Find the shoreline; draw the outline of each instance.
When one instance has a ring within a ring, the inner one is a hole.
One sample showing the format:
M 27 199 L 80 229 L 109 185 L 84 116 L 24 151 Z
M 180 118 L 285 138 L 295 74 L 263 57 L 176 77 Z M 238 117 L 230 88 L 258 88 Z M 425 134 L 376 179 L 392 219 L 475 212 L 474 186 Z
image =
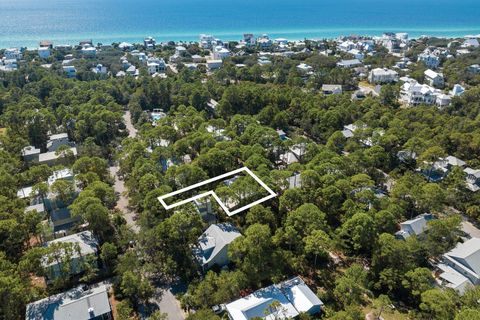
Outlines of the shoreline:
M 408 33 L 410 39 L 415 39 L 423 37 L 450 38 L 463 38 L 467 36 L 471 36 L 480 37 L 480 29 L 474 28 L 466 30 L 446 30 L 430 31 L 422 30 L 418 31 L 406 29 L 397 29 L 373 30 L 364 32 L 359 28 L 356 33 L 354 28 L 349 28 L 347 33 L 347 29 L 329 30 L 300 30 L 269 32 L 251 32 L 247 30 L 244 32 L 200 32 L 195 35 L 189 33 L 155 36 L 155 33 L 149 33 L 147 32 L 143 35 L 120 35 L 100 35 L 96 34 L 86 35 L 81 34 L 72 36 L 67 38 L 63 36 L 53 36 L 49 37 L 35 36 L 29 39 L 22 40 L 18 39 L 14 40 L 0 38 L 0 49 L 25 47 L 28 50 L 36 50 L 41 40 L 48 40 L 52 41 L 54 45 L 76 45 L 81 41 L 87 39 L 91 39 L 96 46 L 97 43 L 110 44 L 124 42 L 135 44 L 143 43 L 143 39 L 148 36 L 155 38 L 159 43 L 172 41 L 177 43 L 182 42 L 186 43 L 193 42 L 198 42 L 200 34 L 210 34 L 225 41 L 240 41 L 243 37 L 243 33 L 252 33 L 257 37 L 263 34 L 267 34 L 271 39 L 280 38 L 285 38 L 291 41 L 301 41 L 306 39 L 317 40 L 327 39 L 329 40 L 351 35 L 370 37 L 376 37 L 380 36 L 385 32 L 391 32 L 398 33 L 403 32 Z

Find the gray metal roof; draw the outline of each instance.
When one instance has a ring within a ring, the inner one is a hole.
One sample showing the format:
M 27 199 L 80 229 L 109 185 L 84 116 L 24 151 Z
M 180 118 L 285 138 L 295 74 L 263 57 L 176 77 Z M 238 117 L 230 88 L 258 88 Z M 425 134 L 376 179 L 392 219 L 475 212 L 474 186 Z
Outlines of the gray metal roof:
M 229 244 L 235 239 L 241 235 L 239 231 L 235 227 L 228 223 L 224 223 L 222 224 L 212 224 L 200 237 L 198 243 L 200 249 L 197 255 L 201 260 L 203 264 L 205 264 L 212 260 L 222 249 Z
M 107 289 L 105 285 L 100 286 L 86 290 L 81 288 L 77 288 L 28 304 L 26 310 L 26 320 L 89 320 L 98 316 L 111 312 L 111 307 L 108 298 Z

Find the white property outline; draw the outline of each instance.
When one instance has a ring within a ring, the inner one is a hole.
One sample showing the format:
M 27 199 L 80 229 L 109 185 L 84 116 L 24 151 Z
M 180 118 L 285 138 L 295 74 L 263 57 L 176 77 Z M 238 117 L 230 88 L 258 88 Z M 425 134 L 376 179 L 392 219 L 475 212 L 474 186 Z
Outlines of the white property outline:
M 208 196 L 212 196 L 217 202 L 225 212 L 228 216 L 232 216 L 236 214 L 268 200 L 277 196 L 277 194 L 272 190 L 259 178 L 247 167 L 243 167 L 232 171 L 218 176 L 204 181 L 158 197 L 158 199 L 165 209 L 168 210 L 185 204 L 204 197 Z M 269 195 L 253 202 L 247 205 L 237 209 L 231 212 L 220 199 L 213 190 L 208 191 L 203 193 L 178 202 L 170 205 L 167 205 L 164 200 L 165 199 L 179 194 L 202 186 L 225 178 L 236 174 L 242 172 L 246 172 L 258 182 L 262 187 L 268 191 Z

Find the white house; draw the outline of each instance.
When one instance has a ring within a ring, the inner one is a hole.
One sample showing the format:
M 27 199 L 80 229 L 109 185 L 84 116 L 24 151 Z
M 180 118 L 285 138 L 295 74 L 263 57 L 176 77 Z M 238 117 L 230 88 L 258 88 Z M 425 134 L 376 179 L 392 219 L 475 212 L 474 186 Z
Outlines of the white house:
M 57 134 L 53 134 L 49 136 L 49 140 L 47 142 L 47 148 L 49 152 L 58 150 L 58 148 L 65 145 L 68 146 L 72 146 L 75 144 L 71 142 L 70 141 L 67 133 L 61 133 Z
M 17 48 L 9 48 L 4 50 L 4 57 L 8 60 L 21 60 L 23 56 L 22 52 Z
M 40 58 L 45 59 L 49 58 L 51 54 L 51 49 L 48 47 L 42 47 L 38 48 L 38 51 L 37 51 Z
M 199 44 L 201 48 L 209 49 L 214 48 L 212 47 L 218 43 L 217 39 L 212 35 L 201 34 Z
M 412 106 L 420 105 L 421 104 L 432 105 L 436 103 L 437 94 L 441 92 L 430 86 L 423 84 L 419 84 L 416 80 L 412 79 L 407 79 L 401 88 L 400 95 L 400 100 L 405 103 Z
M 474 37 L 469 37 L 463 42 L 462 47 L 465 48 L 478 48 L 480 45 L 478 39 Z
M 298 65 L 297 65 L 296 69 L 302 74 L 305 75 L 310 73 L 313 72 L 313 67 L 309 66 L 308 64 L 302 63 Z
M 228 252 L 228 245 L 237 238 L 241 236 L 240 232 L 232 225 L 228 223 L 223 223 L 221 224 L 213 224 L 199 237 L 197 246 L 194 251 L 195 256 L 204 271 L 205 271 L 216 265 L 220 267 L 227 265 L 229 263 Z
M 353 68 L 358 67 L 362 65 L 361 61 L 358 59 L 351 59 L 349 60 L 342 60 L 338 62 L 337 63 L 337 67 L 346 68 Z
M 438 88 L 442 88 L 443 87 L 445 83 L 443 75 L 444 74 L 438 73 L 430 69 L 429 69 L 424 72 L 425 77 L 425 81 L 431 86 Z
M 216 60 L 223 60 L 231 56 L 231 51 L 226 48 L 222 46 L 216 46 L 213 51 L 213 59 Z
M 436 69 L 439 67 L 440 63 L 440 57 L 430 53 L 423 53 L 418 56 L 418 62 L 423 62 L 426 66 L 427 68 Z
M 353 55 L 354 58 L 359 60 L 363 60 L 365 56 L 364 55 L 360 50 L 356 49 L 352 49 L 347 52 L 352 55 Z
M 457 244 L 457 246 L 449 252 L 443 255 L 442 263 L 437 266 L 442 272 L 439 276 L 441 284 L 447 287 L 457 290 L 460 294 L 464 293 L 466 289 L 475 285 L 480 285 L 480 238 L 472 238 L 466 242 Z
M 88 46 L 86 46 L 82 47 L 81 52 L 85 57 L 95 57 L 96 55 L 96 48 L 90 45 Z
M 134 45 L 130 43 L 124 42 L 123 42 L 118 45 L 118 46 L 121 50 L 128 51 L 132 50 L 134 47 Z
M 68 243 L 73 244 L 74 249 L 70 256 L 69 266 L 70 268 L 68 271 L 69 275 L 75 275 L 84 271 L 84 264 L 88 255 L 97 255 L 99 243 L 93 235 L 91 231 L 84 231 L 79 233 L 74 234 L 60 238 L 47 242 L 46 246 L 50 247 L 56 243 Z M 43 257 L 42 262 L 43 267 L 46 269 L 47 279 L 50 281 L 54 280 L 61 276 L 64 268 L 62 264 L 62 257 L 56 257 L 54 252 Z M 65 254 L 64 252 L 59 252 L 61 256 Z
M 268 49 L 272 47 L 273 43 L 271 39 L 267 36 L 269 35 L 264 34 L 256 40 L 257 44 L 258 47 L 262 50 Z
M 156 44 L 156 40 L 153 37 L 149 36 L 144 39 L 144 46 L 145 46 L 147 50 L 151 50 L 155 48 Z
M 63 71 L 69 79 L 70 78 L 75 78 L 76 76 L 76 70 L 75 66 L 69 65 L 65 66 L 63 66 Z
M 296 318 L 300 313 L 306 313 L 312 315 L 320 313 L 323 303 L 315 294 L 304 282 L 299 276 L 293 279 L 258 290 L 251 294 L 245 297 L 229 303 L 225 306 L 230 320 L 248 320 L 253 318 L 257 318 L 270 320 L 274 319 L 279 320 Z
M 370 83 L 374 83 L 376 84 L 383 83 L 390 83 L 398 81 L 398 74 L 395 70 L 388 69 L 377 68 L 372 70 L 369 74 L 368 79 Z
M 111 306 L 109 300 L 107 287 L 101 284 L 88 288 L 83 286 L 42 299 L 31 303 L 27 305 L 26 310 L 25 320 L 40 320 L 44 319 L 55 320 L 109 320 L 113 319 Z
M 435 217 L 431 214 L 425 214 L 418 215 L 418 216 L 410 220 L 405 221 L 400 224 L 400 230 L 395 233 L 396 238 L 405 240 L 409 237 L 413 235 L 418 236 L 422 234 L 427 228 L 428 221 L 431 221 Z
M 163 58 L 151 57 L 150 56 L 147 60 L 147 69 L 150 75 L 152 75 L 156 73 L 162 73 L 166 71 L 166 64 Z

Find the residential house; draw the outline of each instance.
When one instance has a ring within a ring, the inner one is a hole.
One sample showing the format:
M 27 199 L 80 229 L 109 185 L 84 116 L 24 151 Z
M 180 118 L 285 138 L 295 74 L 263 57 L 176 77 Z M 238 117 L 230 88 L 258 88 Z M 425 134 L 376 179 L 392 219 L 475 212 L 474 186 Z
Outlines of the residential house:
M 194 63 L 201 63 L 205 61 L 205 58 L 199 55 L 192 55 L 192 59 Z
M 296 318 L 300 313 L 306 313 L 312 315 L 320 313 L 323 306 L 323 303 L 299 276 L 284 282 L 260 289 L 245 297 L 229 303 L 225 306 L 230 320 L 248 320 L 253 318 L 268 319 L 276 319 L 280 320 Z
M 166 71 L 166 64 L 163 58 L 149 57 L 147 60 L 147 69 L 150 75 L 152 75 L 156 73 L 162 73 Z
M 62 146 L 74 146 L 75 144 L 69 140 L 68 134 L 66 133 L 61 133 L 57 134 L 53 134 L 49 136 L 49 140 L 47 142 L 47 150 L 50 151 L 56 151 Z
M 259 57 L 258 62 L 259 65 L 270 65 L 272 63 L 268 57 L 263 55 Z
M 107 67 L 106 67 L 101 64 L 97 64 L 97 66 L 91 69 L 92 72 L 99 75 L 106 75 L 107 73 Z
M 210 49 L 214 47 L 212 46 L 216 44 L 216 39 L 211 35 L 201 34 L 200 37 L 199 45 L 200 47 L 206 49 Z
M 149 36 L 144 39 L 144 46 L 145 46 L 147 50 L 151 50 L 155 49 L 156 44 L 156 40 L 153 37 Z
M 353 68 L 358 67 L 362 65 L 361 61 L 357 59 L 352 59 L 350 60 L 342 60 L 338 62 L 337 63 L 337 67 L 344 68 Z
M 211 71 L 211 70 L 215 70 L 221 68 L 223 64 L 223 61 L 221 60 L 208 60 L 206 61 L 207 67 L 207 69 Z
M 323 84 L 321 89 L 323 94 L 327 95 L 336 94 L 342 94 L 343 90 L 342 89 L 342 85 L 332 84 Z
M 220 46 L 216 46 L 213 51 L 213 59 L 216 60 L 223 60 L 231 56 L 231 52 L 227 48 Z
M 109 320 L 113 319 L 111 306 L 109 300 L 107 287 L 104 285 L 98 285 L 90 288 L 83 286 L 36 301 L 27 305 L 25 320 Z
M 353 59 L 363 60 L 365 56 L 364 55 L 360 50 L 356 49 L 352 49 L 347 52 L 352 55 L 355 58 Z
M 39 42 L 39 47 L 42 48 L 48 48 L 53 49 L 53 45 L 52 41 L 48 40 L 43 40 Z
M 436 55 L 429 53 L 423 53 L 419 55 L 417 61 L 419 62 L 423 62 L 427 68 L 433 69 L 437 69 L 439 67 L 440 63 L 440 57 Z
M 25 162 L 38 162 L 39 155 L 41 152 L 41 150 L 40 149 L 33 146 L 27 146 L 22 149 L 21 154 Z
M 64 65 L 63 67 L 63 71 L 69 79 L 70 78 L 75 78 L 76 76 L 76 70 L 75 66 L 71 65 Z
M 436 103 L 437 94 L 441 93 L 440 91 L 430 86 L 423 84 L 419 84 L 416 80 L 412 79 L 407 79 L 401 88 L 400 95 L 400 101 L 401 101 L 411 106 L 415 106 L 421 104 L 432 105 Z
M 42 47 L 38 48 L 38 51 L 37 51 L 40 58 L 45 59 L 49 58 L 51 54 L 51 49 L 48 47 Z
M 453 88 L 450 92 L 450 95 L 453 96 L 460 96 L 465 92 L 465 88 L 459 84 L 455 84 Z
M 462 48 L 476 48 L 480 47 L 480 45 L 478 39 L 475 37 L 469 37 L 467 38 L 466 38 L 462 45 Z
M 118 45 L 119 49 L 120 49 L 124 51 L 129 51 L 133 49 L 134 49 L 134 45 L 130 43 L 124 42 L 122 42 Z
M 96 48 L 94 46 L 90 45 L 86 45 L 82 47 L 81 52 L 84 57 L 88 58 L 92 58 L 96 56 Z
M 258 46 L 260 50 L 267 50 L 271 48 L 273 44 L 272 40 L 265 34 L 264 33 L 261 37 L 257 38 L 256 43 L 257 41 L 257 46 Z
M 7 48 L 9 49 L 5 49 L 3 54 L 6 60 L 21 60 L 23 56 L 22 51 L 17 48 Z
M 209 269 L 216 265 L 219 267 L 223 267 L 229 263 L 228 252 L 228 245 L 237 238 L 241 236 L 240 232 L 232 225 L 228 223 L 224 223 L 220 224 L 211 224 L 204 233 L 199 237 L 197 246 L 194 250 L 194 255 L 204 271 Z
M 455 289 L 457 291 L 462 294 L 470 287 L 477 285 L 480 285 L 480 238 L 472 238 L 463 243 L 459 243 L 454 249 L 443 255 L 442 262 L 437 266 L 440 271 L 439 278 L 440 283 L 446 287 Z
M 35 210 L 39 213 L 45 213 L 45 207 L 42 199 L 38 194 L 38 192 L 33 192 L 33 188 L 32 186 L 29 186 L 22 188 L 17 191 L 17 197 L 21 199 L 26 199 L 24 200 L 28 201 L 28 205 L 25 209 L 25 212 L 33 211 Z
M 471 73 L 476 74 L 480 74 L 480 65 L 478 64 L 472 64 L 474 65 L 470 65 L 467 69 L 468 72 Z
M 480 170 L 467 167 L 467 168 L 463 169 L 466 175 L 466 187 L 470 190 L 474 192 L 480 190 Z
M 428 225 L 428 221 L 434 220 L 434 215 L 425 213 L 417 216 L 413 219 L 405 221 L 400 224 L 400 230 L 394 234 L 397 239 L 405 240 L 413 235 L 418 236 L 422 234 L 426 230 Z
M 59 164 L 63 162 L 63 158 L 69 153 L 74 157 L 78 156 L 77 155 L 77 149 L 76 147 L 72 147 L 63 152 L 57 153 L 57 151 L 53 151 L 49 152 L 41 153 L 38 156 L 38 163 L 41 164 L 45 164 L 50 166 L 53 165 Z
M 350 125 L 345 125 L 343 130 L 341 131 L 342 135 L 346 138 L 350 138 L 354 136 L 354 133 L 358 130 L 362 130 L 367 128 L 368 127 L 364 124 L 348 124 Z
M 425 77 L 425 81 L 431 86 L 435 87 L 436 88 L 443 88 L 443 87 L 445 83 L 443 75 L 444 74 L 438 73 L 430 69 L 429 69 L 424 72 Z
M 437 161 L 432 164 L 429 168 L 423 169 L 421 171 L 424 176 L 426 176 L 429 181 L 435 182 L 443 180 L 454 167 L 458 167 L 462 168 L 467 164 L 459 158 L 452 156 L 446 156 L 448 157 L 438 159 Z
M 369 74 L 368 79 L 370 83 L 378 84 L 389 83 L 395 82 L 398 81 L 398 73 L 395 71 L 390 69 L 382 68 L 377 68 L 372 70 Z
M 58 243 L 68 243 L 73 245 L 74 249 L 70 256 L 69 267 L 68 273 L 71 276 L 77 275 L 85 271 L 85 263 L 87 263 L 87 256 L 91 255 L 96 256 L 99 250 L 99 244 L 97 240 L 93 235 L 91 231 L 84 231 L 82 232 L 70 235 L 47 242 L 46 246 L 50 247 Z M 47 282 L 53 281 L 62 276 L 65 268 L 63 259 L 64 252 L 60 252 L 60 257 L 56 256 L 56 253 L 49 254 L 43 257 L 42 264 L 46 271 Z M 92 263 L 96 265 L 96 261 Z
M 302 64 L 297 65 L 296 69 L 303 75 L 305 75 L 313 73 L 313 67 L 310 66 L 304 63 L 300 63 Z
M 302 184 L 301 174 L 299 173 L 295 173 L 294 175 L 288 178 L 287 177 L 288 189 L 301 188 Z

